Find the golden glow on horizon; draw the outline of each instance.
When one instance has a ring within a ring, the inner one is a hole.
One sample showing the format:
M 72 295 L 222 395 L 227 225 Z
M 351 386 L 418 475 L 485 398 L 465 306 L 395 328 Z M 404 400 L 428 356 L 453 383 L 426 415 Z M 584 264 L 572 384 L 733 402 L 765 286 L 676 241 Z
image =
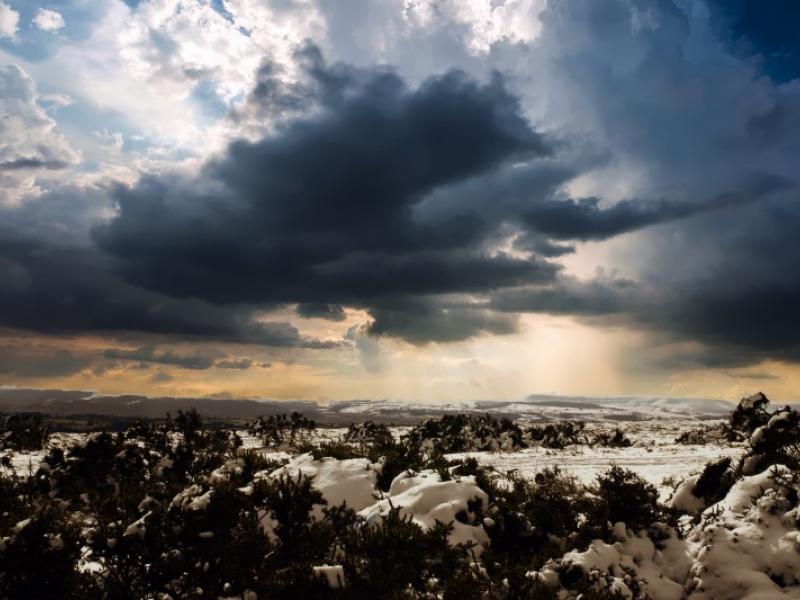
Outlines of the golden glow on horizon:
M 188 369 L 172 365 L 103 359 L 102 352 L 108 348 L 133 349 L 142 344 L 123 343 L 98 337 L 52 337 L 6 334 L 0 344 L 6 351 L 18 347 L 24 357 L 61 350 L 87 358 L 87 366 L 72 374 L 51 377 L 23 376 L 13 372 L 0 372 L 0 384 L 21 387 L 83 389 L 112 394 L 132 393 L 149 395 L 243 397 L 287 399 L 338 400 L 357 398 L 393 398 L 411 400 L 444 401 L 459 399 L 519 399 L 531 393 L 598 395 L 652 394 L 713 397 L 733 400 L 761 389 L 780 402 L 800 398 L 800 371 L 797 366 L 772 361 L 744 369 L 687 369 L 675 372 L 649 367 L 643 357 L 657 357 L 644 335 L 619 328 L 598 328 L 566 318 L 527 314 L 521 318 L 521 331 L 515 335 L 479 337 L 459 343 L 418 346 L 387 338 L 372 340 L 367 348 L 360 350 L 351 344 L 334 350 L 284 349 L 235 345 L 167 343 L 162 347 L 183 355 L 217 350 L 222 357 L 250 357 L 255 365 L 248 369 Z M 303 333 L 341 338 L 350 326 L 363 321 L 363 313 L 350 313 L 345 321 L 303 320 Z

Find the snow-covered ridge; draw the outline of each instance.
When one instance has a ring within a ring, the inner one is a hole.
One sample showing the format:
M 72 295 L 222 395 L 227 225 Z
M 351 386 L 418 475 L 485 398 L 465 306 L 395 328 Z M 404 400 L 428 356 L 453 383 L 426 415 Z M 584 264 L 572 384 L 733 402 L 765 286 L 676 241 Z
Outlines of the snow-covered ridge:
M 720 418 L 729 414 L 733 407 L 732 403 L 722 400 L 695 398 L 679 398 L 659 396 L 611 396 L 605 397 L 542 395 L 530 395 L 524 399 L 512 401 L 480 400 L 449 401 L 444 403 L 430 402 L 414 402 L 399 400 L 357 400 L 338 402 L 320 408 L 327 414 L 367 416 L 371 418 L 426 418 L 443 414 L 482 414 L 505 415 L 515 418 L 535 420 L 565 419 L 601 421 L 606 420 L 619 421 L 623 420 Z
M 239 399 L 235 398 L 149 397 L 137 395 L 112 396 L 83 391 L 43 390 L 0 388 L 0 412 L 40 412 L 53 415 L 93 414 L 126 417 L 162 417 L 166 413 L 195 407 L 202 415 L 214 418 L 254 418 L 259 416 L 297 411 L 321 423 L 344 424 L 365 419 L 402 424 L 408 424 L 444 414 L 490 414 L 514 419 L 539 420 L 627 421 L 657 419 L 690 419 L 723 418 L 733 409 L 733 403 L 724 400 L 657 396 L 575 396 L 534 394 L 518 400 L 453 400 L 444 402 L 401 399 L 358 399 L 321 403 L 304 400 Z

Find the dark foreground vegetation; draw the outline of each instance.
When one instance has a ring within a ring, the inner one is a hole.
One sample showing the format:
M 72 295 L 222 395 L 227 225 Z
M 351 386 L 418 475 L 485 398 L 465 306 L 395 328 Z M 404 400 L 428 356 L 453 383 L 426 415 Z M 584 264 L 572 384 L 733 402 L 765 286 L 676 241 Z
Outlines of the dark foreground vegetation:
M 351 507 L 328 505 L 309 477 L 281 474 L 278 463 L 241 448 L 241 440 L 233 430 L 206 427 L 198 414 L 189 410 L 160 422 L 140 422 L 119 433 L 94 433 L 66 450 L 50 449 L 36 474 L 17 474 L 6 459 L 0 479 L 0 597 L 15 599 L 169 599 L 362 598 L 555 599 L 559 590 L 582 600 L 649 598 L 634 568 L 625 575 L 625 591 L 614 584 L 611 573 L 557 560 L 570 550 L 585 550 L 597 539 L 610 544 L 620 537 L 617 522 L 647 538 L 657 549 L 680 535 L 695 512 L 659 503 L 656 489 L 632 472 L 614 465 L 590 485 L 583 485 L 556 469 L 545 469 L 532 480 L 492 472 L 472 459 L 448 463 L 444 453 L 481 449 L 514 449 L 536 444 L 558 447 L 587 441 L 581 425 L 561 424 L 524 429 L 509 421 L 487 417 L 451 416 L 423 423 L 398 440 L 384 424 L 364 423 L 351 426 L 341 442 L 313 443 L 314 423 L 298 414 L 260 419 L 250 429 L 270 447 L 292 448 L 338 459 L 363 458 L 379 466 L 375 494 L 388 490 L 396 477 L 408 471 L 430 471 L 443 481 L 469 478 L 485 493 L 486 501 L 476 498 L 455 519 L 484 529 L 489 542 L 483 548 L 450 542 L 453 522 L 440 522 L 426 530 L 394 508 L 381 520 L 369 523 Z M 706 505 L 724 497 L 737 480 L 781 463 L 790 469 L 785 486 L 794 490 L 800 475 L 800 415 L 788 408 L 770 414 L 765 396 L 743 400 L 727 424 L 750 444 L 741 462 L 719 461 L 709 464 L 687 492 Z M 5 420 L 9 447 L 35 448 L 34 423 Z M 621 432 L 592 443 L 630 444 Z M 785 496 L 797 507 L 797 492 Z M 542 576 L 546 566 L 557 578 Z

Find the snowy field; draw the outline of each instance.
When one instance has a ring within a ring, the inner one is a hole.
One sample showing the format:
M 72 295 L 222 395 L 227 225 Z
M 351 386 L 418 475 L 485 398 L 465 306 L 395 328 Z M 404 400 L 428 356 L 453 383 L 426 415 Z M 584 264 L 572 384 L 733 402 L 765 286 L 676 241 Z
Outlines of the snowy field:
M 628 422 L 607 422 L 589 423 L 587 432 L 621 429 L 635 444 L 628 448 L 591 447 L 584 445 L 574 446 L 561 450 L 538 447 L 511 452 L 472 452 L 448 454 L 446 458 L 454 460 L 474 456 L 482 465 L 491 466 L 504 473 L 514 470 L 523 476 L 530 478 L 543 468 L 556 466 L 587 484 L 599 474 L 607 470 L 610 465 L 618 465 L 632 470 L 657 487 L 663 496 L 667 495 L 678 481 L 698 471 L 709 461 L 725 456 L 738 458 L 742 451 L 742 446 L 709 444 L 703 445 L 685 445 L 674 442 L 681 433 L 706 426 L 714 422 L 682 419 L 674 422 L 659 420 Z M 9 455 L 18 474 L 26 474 L 36 471 L 46 451 L 16 452 L 0 450 L 0 457 Z M 290 455 L 286 452 L 263 448 L 259 439 L 241 430 L 243 448 L 260 450 L 265 456 L 277 459 L 289 459 Z M 342 440 L 346 428 L 318 428 L 314 434 L 314 442 Z M 50 445 L 64 448 L 83 438 L 82 434 L 68 433 L 56 433 L 51 436 Z M 409 427 L 396 427 L 391 429 L 397 437 L 408 431 Z
M 681 433 L 707 425 L 709 421 L 682 421 L 674 423 L 654 420 L 616 423 L 597 423 L 588 425 L 588 431 L 621 429 L 635 444 L 630 448 L 591 447 L 582 445 L 559 450 L 538 447 L 525 449 L 515 452 L 477 452 L 450 454 L 448 458 L 456 459 L 473 456 L 482 464 L 493 467 L 503 472 L 515 470 L 522 476 L 530 478 L 545 467 L 557 466 L 565 472 L 573 475 L 583 483 L 590 483 L 611 465 L 617 465 L 632 470 L 657 487 L 664 499 L 672 490 L 675 482 L 699 470 L 709 461 L 725 456 L 738 458 L 742 451 L 740 446 L 710 444 L 702 445 L 685 445 L 674 442 Z
M 526 478 L 531 478 L 545 467 L 556 467 L 574 476 L 583 483 L 590 483 L 612 465 L 617 465 L 634 471 L 646 480 L 656 486 L 664 499 L 671 493 L 675 483 L 686 477 L 699 471 L 709 461 L 726 456 L 736 459 L 742 454 L 742 445 L 721 445 L 715 444 L 693 445 L 677 444 L 676 440 L 682 433 L 711 425 L 717 421 L 680 419 L 676 421 L 655 420 L 628 422 L 606 422 L 588 423 L 586 432 L 590 433 L 622 429 L 635 445 L 628 448 L 615 448 L 581 445 L 569 447 L 562 450 L 537 447 L 510 452 L 471 452 L 447 454 L 446 458 L 453 460 L 474 456 L 481 464 L 492 467 L 504 473 L 514 470 Z M 245 448 L 261 449 L 265 456 L 280 459 L 291 458 L 286 452 L 261 448 L 259 439 L 240 431 Z M 346 430 L 342 428 L 320 428 L 315 433 L 315 441 L 339 441 Z M 398 437 L 407 432 L 409 427 L 395 427 L 391 430 Z

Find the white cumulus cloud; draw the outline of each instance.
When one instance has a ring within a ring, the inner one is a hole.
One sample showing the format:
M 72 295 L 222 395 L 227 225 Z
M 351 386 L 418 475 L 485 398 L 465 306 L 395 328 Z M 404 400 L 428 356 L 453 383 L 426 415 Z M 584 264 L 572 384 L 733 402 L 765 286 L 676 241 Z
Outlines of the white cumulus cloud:
M 0 1 L 0 38 L 13 38 L 17 32 L 19 21 L 19 13 L 14 10 L 2 1 Z
M 0 166 L 0 202 L 17 201 L 28 194 L 37 192 L 36 181 L 45 174 L 57 172 L 75 164 L 79 161 L 79 154 L 56 128 L 56 123 L 39 104 L 40 99 L 35 83 L 26 71 L 15 64 L 0 68 Z
M 49 32 L 57 31 L 65 26 L 65 22 L 63 17 L 59 12 L 48 9 L 40 8 L 33 20 L 34 25 L 41 30 Z

